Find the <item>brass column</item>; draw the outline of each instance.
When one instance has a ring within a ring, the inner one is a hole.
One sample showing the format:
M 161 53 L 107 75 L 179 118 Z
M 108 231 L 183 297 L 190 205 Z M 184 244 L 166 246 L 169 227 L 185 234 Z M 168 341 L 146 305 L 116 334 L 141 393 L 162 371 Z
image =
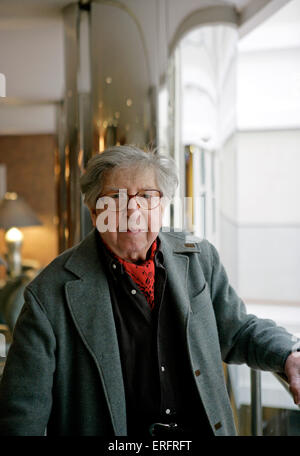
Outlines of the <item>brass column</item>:
M 58 148 L 56 164 L 56 171 L 58 202 L 59 228 L 59 248 L 60 252 L 78 243 L 86 234 L 86 219 L 88 215 L 84 207 L 80 191 L 79 180 L 86 164 L 92 153 L 91 101 L 90 66 L 89 56 L 90 52 L 89 22 L 90 7 L 89 2 L 82 2 L 78 4 L 71 4 L 63 9 L 64 35 L 65 85 L 65 94 L 63 102 L 57 111 L 58 129 Z

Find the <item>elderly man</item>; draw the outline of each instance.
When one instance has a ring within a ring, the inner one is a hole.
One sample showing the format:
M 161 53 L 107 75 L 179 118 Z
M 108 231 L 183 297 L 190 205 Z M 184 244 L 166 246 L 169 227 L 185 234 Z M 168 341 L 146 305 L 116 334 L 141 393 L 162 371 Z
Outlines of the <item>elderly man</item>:
M 292 350 L 294 342 L 289 334 L 270 320 L 263 320 L 247 314 L 244 305 L 230 285 L 215 248 L 205 240 L 197 244 L 186 242 L 184 233 L 161 232 L 163 210 L 174 194 L 177 178 L 173 162 L 166 157 L 129 146 L 113 147 L 92 158 L 81 180 L 81 188 L 95 228 L 80 244 L 64 252 L 42 271 L 28 286 L 25 293 L 25 303 L 16 326 L 0 388 L 0 435 L 43 435 L 47 429 L 47 435 L 150 436 L 236 435 L 235 426 L 224 379 L 222 363 L 245 363 L 254 368 L 285 373 L 297 403 L 300 396 L 300 360 Z

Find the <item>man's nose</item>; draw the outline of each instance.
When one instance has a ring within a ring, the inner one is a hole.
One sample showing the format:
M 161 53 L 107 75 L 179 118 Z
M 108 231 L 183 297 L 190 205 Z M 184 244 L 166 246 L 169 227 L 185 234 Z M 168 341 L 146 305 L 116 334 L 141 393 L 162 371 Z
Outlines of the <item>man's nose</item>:
M 128 207 L 128 212 L 131 211 L 135 211 L 139 209 L 140 207 L 141 206 L 137 203 L 136 198 L 137 197 L 130 197 L 129 199 L 127 209 Z

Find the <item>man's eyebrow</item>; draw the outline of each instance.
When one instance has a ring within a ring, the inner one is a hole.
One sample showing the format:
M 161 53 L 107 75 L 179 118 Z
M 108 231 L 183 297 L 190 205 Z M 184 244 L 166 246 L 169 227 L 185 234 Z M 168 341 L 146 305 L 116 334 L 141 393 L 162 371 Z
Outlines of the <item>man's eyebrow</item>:
M 119 192 L 119 190 L 127 190 L 126 188 L 114 187 L 108 187 L 102 192 L 104 193 L 111 192 L 109 191 Z M 143 185 L 143 187 L 138 190 L 138 191 L 150 189 L 153 189 L 153 184 L 152 186 L 148 185 Z
M 119 191 L 119 187 L 113 188 L 115 187 L 109 187 L 105 189 L 105 192 L 110 191 L 114 191 L 118 192 Z

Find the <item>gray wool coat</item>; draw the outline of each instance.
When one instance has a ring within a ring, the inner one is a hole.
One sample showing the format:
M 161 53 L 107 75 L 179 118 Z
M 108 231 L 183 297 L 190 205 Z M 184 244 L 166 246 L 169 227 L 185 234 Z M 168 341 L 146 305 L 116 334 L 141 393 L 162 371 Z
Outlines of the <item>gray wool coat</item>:
M 107 437 L 126 435 L 126 408 L 120 356 L 107 279 L 97 252 L 96 239 L 98 232 L 94 229 L 80 244 L 64 252 L 51 263 L 30 283 L 25 292 L 25 302 L 14 331 L 13 342 L 9 351 L 0 387 L 0 435 L 44 435 L 46 428 L 48 435 L 94 435 Z M 215 248 L 205 240 L 197 244 L 186 244 L 183 233 L 161 233 L 160 237 L 174 308 L 182 322 L 182 337 L 186 340 L 190 367 L 212 428 L 216 435 L 235 435 L 236 431 L 225 383 L 222 361 L 229 363 L 246 363 L 253 368 L 283 372 L 285 361 L 292 348 L 293 343 L 290 334 L 270 320 L 259 319 L 253 315 L 247 314 L 243 303 L 230 285 L 226 274 Z

